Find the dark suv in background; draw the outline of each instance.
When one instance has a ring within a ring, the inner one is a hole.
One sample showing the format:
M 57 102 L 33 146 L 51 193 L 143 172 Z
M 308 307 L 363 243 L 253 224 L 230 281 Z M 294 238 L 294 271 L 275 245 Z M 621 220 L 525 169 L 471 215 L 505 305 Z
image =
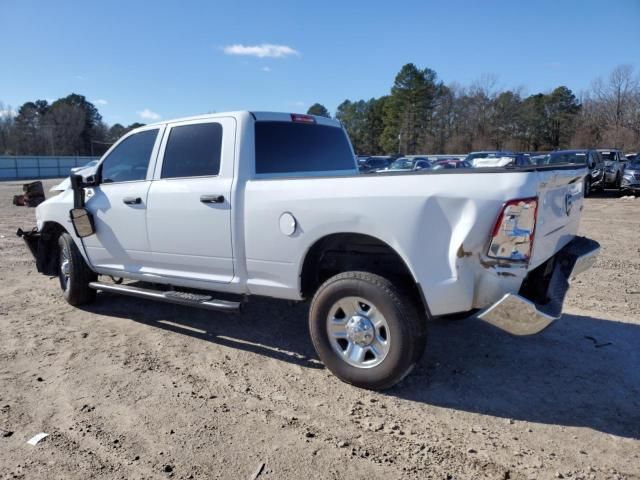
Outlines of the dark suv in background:
M 605 186 L 605 164 L 598 150 L 591 149 L 580 149 L 576 150 L 565 150 L 555 151 L 543 156 L 535 157 L 538 161 L 538 164 L 546 165 L 567 163 L 568 164 L 585 164 L 590 172 L 585 176 L 584 187 L 584 197 L 589 196 L 593 190 L 603 191 Z
M 361 173 L 368 173 L 387 168 L 393 160 L 393 157 L 387 156 L 370 156 L 364 157 L 360 156 L 362 157 L 358 157 L 358 167 Z

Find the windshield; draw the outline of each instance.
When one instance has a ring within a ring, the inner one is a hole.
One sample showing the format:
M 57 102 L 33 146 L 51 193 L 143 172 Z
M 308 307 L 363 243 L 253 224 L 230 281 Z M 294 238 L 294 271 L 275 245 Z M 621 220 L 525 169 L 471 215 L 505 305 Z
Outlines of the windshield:
M 577 164 L 586 164 L 587 160 L 587 152 L 554 152 L 544 157 L 543 164 L 558 164 L 562 163 Z
M 392 169 L 412 169 L 413 167 L 413 160 L 406 158 L 400 158 L 398 159 L 397 159 L 391 164 L 389 168 Z
M 606 151 L 600 151 L 601 157 L 602 155 L 603 160 L 608 161 L 612 161 L 616 160 L 616 152 Z

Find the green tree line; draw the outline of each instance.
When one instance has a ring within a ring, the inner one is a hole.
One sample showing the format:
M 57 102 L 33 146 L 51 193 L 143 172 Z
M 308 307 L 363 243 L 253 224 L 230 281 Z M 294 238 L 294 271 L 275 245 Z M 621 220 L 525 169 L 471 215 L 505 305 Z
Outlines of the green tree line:
M 30 101 L 25 103 L 14 112 L 0 104 L 0 154 L 19 155 L 100 155 L 106 151 L 110 145 L 127 132 L 144 124 L 135 123 L 126 127 L 118 123 L 109 127 L 103 121 L 97 107 L 81 95 L 74 93 L 49 103 L 45 100 Z
M 443 83 L 434 70 L 409 63 L 400 69 L 388 94 L 367 100 L 346 100 L 338 106 L 334 116 L 346 127 L 357 154 L 374 154 L 463 153 L 476 150 L 503 149 L 526 151 L 549 150 L 572 147 L 615 147 L 629 151 L 640 151 L 640 80 L 631 66 L 622 65 L 614 69 L 607 78 L 596 78 L 588 90 L 577 95 L 566 86 L 560 86 L 548 92 L 525 95 L 518 89 L 498 90 L 495 77 L 485 76 L 468 86 Z M 0 154 L 21 155 L 99 155 L 126 132 L 143 124 L 107 126 L 97 108 L 82 95 L 73 93 L 50 103 L 43 100 L 25 102 L 16 112 L 0 103 Z M 330 117 L 330 113 L 323 105 L 316 103 L 310 107 L 308 113 Z
M 623 65 L 614 69 L 606 80 L 596 79 L 589 90 L 578 96 L 566 86 L 559 86 L 551 91 L 524 96 L 520 90 L 497 90 L 495 78 L 487 75 L 466 88 L 456 84 L 445 85 L 437 76 L 436 72 L 428 68 L 421 69 L 411 63 L 403 66 L 397 75 L 388 95 L 366 100 L 346 100 L 338 106 L 335 116 L 346 127 L 357 154 L 372 154 L 463 153 L 476 150 L 504 150 L 533 151 L 604 146 L 636 151 L 640 150 L 640 80 L 634 76 L 632 67 Z M 326 107 L 314 103 L 308 113 L 326 112 Z

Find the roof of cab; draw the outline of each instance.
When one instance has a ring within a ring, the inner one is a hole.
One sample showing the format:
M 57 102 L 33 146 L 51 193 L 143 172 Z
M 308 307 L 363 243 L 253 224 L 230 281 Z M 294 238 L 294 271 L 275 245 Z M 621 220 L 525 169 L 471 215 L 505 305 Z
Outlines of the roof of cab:
M 145 125 L 145 126 L 162 125 L 173 123 L 189 121 L 204 120 L 209 118 L 230 117 L 237 117 L 249 114 L 257 121 L 293 121 L 292 115 L 303 115 L 314 118 L 317 124 L 339 127 L 342 127 L 341 123 L 337 120 L 325 117 L 303 114 L 292 112 L 270 112 L 246 111 L 242 111 L 220 112 L 165 120 Z

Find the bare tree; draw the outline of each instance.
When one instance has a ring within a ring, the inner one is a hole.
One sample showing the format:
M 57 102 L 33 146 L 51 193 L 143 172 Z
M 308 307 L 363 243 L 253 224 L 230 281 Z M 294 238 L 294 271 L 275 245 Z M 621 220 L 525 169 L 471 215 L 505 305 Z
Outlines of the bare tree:
M 0 154 L 7 154 L 11 153 L 11 130 L 13 123 L 14 112 L 10 106 L 6 106 L 4 103 L 0 102 Z
M 637 98 L 640 93 L 640 79 L 634 75 L 633 67 L 629 65 L 621 65 L 614 69 L 606 82 L 599 78 L 593 82 L 591 94 L 595 103 L 591 106 L 595 110 L 592 115 L 602 124 L 601 141 L 613 147 L 622 148 L 627 148 L 638 141 L 634 134 L 633 124 L 638 114 Z

